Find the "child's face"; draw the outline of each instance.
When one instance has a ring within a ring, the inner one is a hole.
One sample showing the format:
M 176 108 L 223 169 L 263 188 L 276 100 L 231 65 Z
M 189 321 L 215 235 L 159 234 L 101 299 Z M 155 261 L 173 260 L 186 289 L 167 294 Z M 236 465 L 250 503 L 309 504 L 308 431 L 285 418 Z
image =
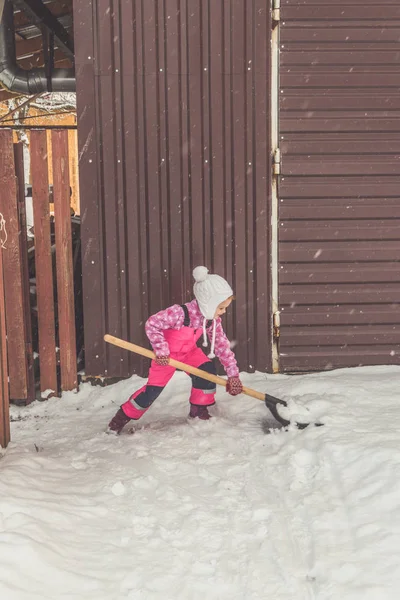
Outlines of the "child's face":
M 214 317 L 215 319 L 226 313 L 225 312 L 230 305 L 232 301 L 232 298 L 229 298 L 223 302 L 219 304 L 216 310 Z

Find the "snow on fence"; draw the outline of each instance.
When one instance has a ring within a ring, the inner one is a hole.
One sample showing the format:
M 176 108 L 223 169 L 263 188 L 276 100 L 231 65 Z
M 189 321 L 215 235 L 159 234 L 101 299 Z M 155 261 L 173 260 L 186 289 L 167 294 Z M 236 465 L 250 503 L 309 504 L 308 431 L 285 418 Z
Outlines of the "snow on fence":
M 77 389 L 77 371 L 71 222 L 68 144 L 68 132 L 64 130 L 53 130 L 51 139 L 52 151 L 54 222 L 55 243 L 52 244 L 51 229 L 48 152 L 46 130 L 31 131 L 30 151 L 34 226 L 34 259 L 38 330 L 38 354 L 40 378 L 40 388 L 42 397 L 59 394 L 60 390 Z M 11 400 L 27 405 L 35 399 L 35 372 L 32 340 L 31 305 L 31 277 L 28 255 L 32 248 L 32 240 L 28 244 L 26 219 L 23 144 L 13 144 L 12 131 L 4 128 L 0 133 L 0 183 L 1 189 L 0 208 L 6 228 L 7 240 L 2 251 L 3 266 L 5 317 L 5 327 L 7 339 L 8 374 L 2 369 L 1 374 L 3 410 L 0 414 L 3 429 L 8 427 L 7 393 Z M 4 430 L 1 439 L 7 444 L 9 437 Z M 55 278 L 57 286 L 57 300 L 54 296 Z M 1 357 L 5 365 L 5 352 Z M 0 305 L 3 298 L 0 291 Z

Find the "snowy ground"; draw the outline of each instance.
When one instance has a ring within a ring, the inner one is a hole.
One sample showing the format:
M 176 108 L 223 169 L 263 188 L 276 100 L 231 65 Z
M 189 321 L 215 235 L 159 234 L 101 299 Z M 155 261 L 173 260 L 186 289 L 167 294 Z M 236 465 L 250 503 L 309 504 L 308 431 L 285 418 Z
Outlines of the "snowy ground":
M 302 376 L 243 375 L 246 385 L 307 404 L 325 421 L 325 427 L 263 433 L 262 422 L 269 414 L 263 403 L 244 396 L 233 398 L 219 390 L 213 420 L 205 422 L 187 420 L 189 379 L 179 373 L 136 429 L 135 435 L 107 436 L 103 430 L 119 405 L 143 381 L 136 377 L 108 388 L 83 386 L 79 394 L 65 394 L 62 400 L 54 399 L 25 408 L 12 407 L 12 443 L 0 461 L 0 598 L 6 600 L 248 600 L 263 599 L 286 600 L 397 600 L 400 583 L 400 416 L 399 393 L 400 367 L 373 367 Z

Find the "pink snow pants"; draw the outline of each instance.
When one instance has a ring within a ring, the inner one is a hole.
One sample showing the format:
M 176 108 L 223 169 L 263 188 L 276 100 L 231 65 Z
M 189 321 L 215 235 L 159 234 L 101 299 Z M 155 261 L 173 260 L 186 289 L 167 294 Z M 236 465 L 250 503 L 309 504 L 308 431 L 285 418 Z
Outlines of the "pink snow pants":
M 122 406 L 124 413 L 132 419 L 136 420 L 140 419 L 159 395 L 172 377 L 176 369 L 170 366 L 159 366 L 152 360 L 147 383 L 133 394 Z M 215 399 L 216 385 L 199 377 L 190 375 L 192 382 L 192 390 L 189 400 L 191 404 L 198 405 L 209 406 L 215 404 Z M 192 366 L 213 374 L 216 374 L 214 363 L 210 361 L 201 349 L 194 345 L 189 352 L 173 352 L 171 347 L 171 357 Z

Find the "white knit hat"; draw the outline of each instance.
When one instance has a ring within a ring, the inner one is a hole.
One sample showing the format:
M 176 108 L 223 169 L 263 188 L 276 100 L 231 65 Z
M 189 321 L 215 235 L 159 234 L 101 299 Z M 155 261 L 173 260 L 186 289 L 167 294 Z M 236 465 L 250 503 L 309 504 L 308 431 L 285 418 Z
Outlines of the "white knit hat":
M 233 295 L 233 291 L 227 281 L 218 275 L 214 274 L 208 274 L 208 269 L 203 266 L 198 266 L 193 271 L 193 276 L 195 280 L 193 291 L 201 312 L 204 317 L 208 320 L 214 319 L 215 313 L 218 305 L 226 300 Z

